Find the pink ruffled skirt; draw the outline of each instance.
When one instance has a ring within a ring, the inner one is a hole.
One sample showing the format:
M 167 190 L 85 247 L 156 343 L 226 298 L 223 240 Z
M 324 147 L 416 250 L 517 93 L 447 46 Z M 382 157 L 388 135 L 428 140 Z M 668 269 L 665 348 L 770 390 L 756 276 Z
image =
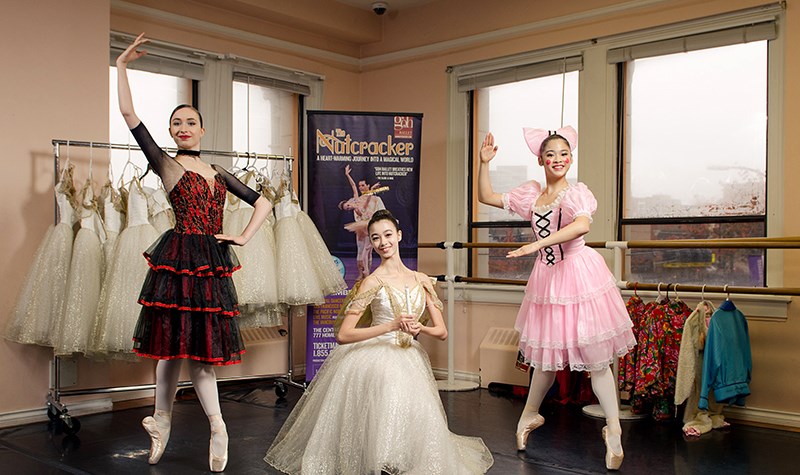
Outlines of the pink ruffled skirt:
M 614 278 L 608 269 L 602 256 L 591 248 L 584 247 L 550 267 L 538 260 L 532 271 L 515 325 L 520 334 L 520 352 L 526 363 L 547 371 L 557 371 L 568 367 L 572 370 L 592 371 L 607 368 L 616 358 L 624 355 L 637 344 L 631 330 L 632 324 Z

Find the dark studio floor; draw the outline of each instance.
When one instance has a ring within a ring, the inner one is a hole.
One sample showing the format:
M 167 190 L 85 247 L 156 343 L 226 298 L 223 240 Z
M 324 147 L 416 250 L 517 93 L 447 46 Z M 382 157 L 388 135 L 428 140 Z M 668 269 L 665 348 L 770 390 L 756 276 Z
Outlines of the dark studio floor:
M 79 417 L 81 428 L 77 435 L 69 436 L 49 430 L 46 422 L 0 430 L 0 472 L 7 474 L 176 474 L 207 473 L 208 423 L 198 402 L 188 390 L 175 405 L 172 434 L 167 451 L 158 465 L 150 467 L 146 461 L 149 441 L 139 421 L 152 412 L 152 406 L 121 410 L 110 413 Z M 583 416 L 579 407 L 548 404 L 542 408 L 547 423 L 532 434 L 526 452 L 515 451 L 514 429 L 524 401 L 508 396 L 497 396 L 483 389 L 474 391 L 440 393 L 452 431 L 459 434 L 481 436 L 494 455 L 495 462 L 489 474 L 581 474 L 604 473 L 604 447 L 600 437 L 603 421 Z M 679 425 L 645 421 L 623 422 L 623 441 L 626 457 L 620 473 L 643 474 L 800 474 L 797 461 L 800 448 L 800 433 L 733 424 L 730 428 L 715 431 L 693 440 L 684 439 Z M 278 474 L 262 461 L 264 453 L 299 397 L 300 391 L 290 387 L 287 399 L 278 401 L 270 382 L 221 386 L 222 407 L 230 438 L 230 459 L 226 474 Z

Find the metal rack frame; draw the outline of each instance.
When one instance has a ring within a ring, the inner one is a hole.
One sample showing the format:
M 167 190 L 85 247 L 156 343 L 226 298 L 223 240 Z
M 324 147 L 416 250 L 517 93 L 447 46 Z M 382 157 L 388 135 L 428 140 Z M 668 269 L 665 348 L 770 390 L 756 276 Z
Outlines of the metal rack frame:
M 155 383 L 135 385 L 63 390 L 61 386 L 61 357 L 53 355 L 53 385 L 48 392 L 46 404 L 48 419 L 62 422 L 64 431 L 69 434 L 76 434 L 80 428 L 80 421 L 69 414 L 68 406 L 61 402 L 62 397 L 98 394 L 104 394 L 155 389 Z M 259 375 L 218 378 L 217 382 L 274 380 L 276 394 L 280 399 L 287 394 L 289 386 L 305 390 L 307 384 L 295 382 L 293 378 L 293 344 L 292 315 L 289 311 L 287 318 L 287 339 L 288 365 L 287 372 L 283 374 Z M 140 151 L 139 147 L 135 145 L 100 142 L 53 139 L 54 171 L 55 181 L 59 175 L 60 151 L 60 146 L 94 148 L 110 150 L 117 150 Z M 288 161 L 291 174 L 294 157 L 281 155 L 206 150 L 200 150 L 209 155 L 237 158 L 276 160 Z M 178 381 L 178 388 L 192 387 L 191 381 Z M 175 148 L 165 148 L 167 152 L 177 152 Z

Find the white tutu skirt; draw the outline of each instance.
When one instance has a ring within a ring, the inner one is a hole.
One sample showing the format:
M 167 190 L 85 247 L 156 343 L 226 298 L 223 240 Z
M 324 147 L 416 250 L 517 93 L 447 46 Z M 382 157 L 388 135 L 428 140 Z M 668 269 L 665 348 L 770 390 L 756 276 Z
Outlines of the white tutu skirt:
M 106 275 L 114 254 L 119 233 L 106 231 L 106 241 L 102 243 L 103 257 L 103 261 L 104 263 L 102 271 L 102 278 L 104 282 Z
M 334 349 L 289 417 L 266 454 L 265 461 L 279 470 L 291 474 L 378 474 L 383 471 L 393 474 L 445 475 L 485 473 L 493 462 L 491 454 L 480 438 L 455 435 L 449 429 L 427 355 L 416 341 L 410 348 L 401 348 L 390 341 L 375 338 L 364 342 L 339 346 Z
M 162 211 L 158 212 L 149 219 L 151 223 L 158 233 L 159 235 L 165 232 L 170 229 L 173 229 L 175 225 L 175 220 L 174 213 L 172 209 L 167 209 Z
M 85 352 L 98 306 L 101 289 L 101 282 L 103 270 L 103 251 L 100 239 L 94 230 L 86 228 L 81 228 L 76 235 L 73 247 L 72 260 L 68 279 L 65 310 L 62 317 L 58 320 L 53 337 L 53 344 L 56 356 L 67 356 L 72 354 Z
M 18 343 L 52 346 L 53 324 L 63 314 L 65 302 L 67 280 L 71 261 L 73 240 L 73 228 L 64 222 L 49 227 L 33 258 L 33 262 L 18 296 L 16 305 L 6 327 L 5 338 Z
M 242 268 L 233 274 L 233 280 L 237 293 L 240 313 L 238 320 L 240 329 L 271 327 L 283 325 L 283 318 L 287 313 L 287 306 L 279 303 L 277 281 L 276 283 L 277 263 L 275 248 L 275 239 L 271 219 L 267 219 L 246 245 L 234 249 Z M 249 222 L 254 210 L 250 206 L 238 208 L 227 213 L 223 226 L 226 234 L 237 235 L 243 231 Z
M 233 274 L 233 280 L 237 292 L 239 304 L 278 304 L 278 294 L 276 280 L 276 259 L 273 238 L 271 243 L 267 233 L 269 224 L 265 222 L 256 232 L 246 245 L 233 248 L 241 265 L 241 269 Z M 248 224 L 253 213 L 253 208 L 243 207 L 231 212 L 227 220 L 224 224 L 225 233 L 231 235 L 239 235 Z
M 314 266 L 314 270 L 319 280 L 324 295 L 330 295 L 348 288 L 341 273 L 335 264 L 333 258 L 323 240 L 316 226 L 308 215 L 301 210 L 296 217 L 299 226 L 305 238 L 307 248 Z
M 311 254 L 307 246 L 303 232 L 297 220 L 292 216 L 280 218 L 275 226 L 276 250 L 277 255 L 278 295 L 280 302 L 290 305 L 323 305 L 325 295 L 318 277 Z
M 94 357 L 110 356 L 123 359 L 139 361 L 133 352 L 133 335 L 141 307 L 138 303 L 139 294 L 149 268 L 146 260 L 142 254 L 160 236 L 155 228 L 149 223 L 125 228 L 117 239 L 114 256 L 107 270 L 98 308 L 92 329 L 90 345 L 88 351 Z

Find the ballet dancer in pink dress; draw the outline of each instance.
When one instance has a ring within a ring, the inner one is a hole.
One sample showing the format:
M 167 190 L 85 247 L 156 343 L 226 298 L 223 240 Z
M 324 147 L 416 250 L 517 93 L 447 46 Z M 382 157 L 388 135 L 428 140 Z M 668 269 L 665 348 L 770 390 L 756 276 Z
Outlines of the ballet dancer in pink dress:
M 520 359 L 534 368 L 528 399 L 517 426 L 516 437 L 518 450 L 525 450 L 529 434 L 545 422 L 539 412 L 540 403 L 555 380 L 556 371 L 567 368 L 591 372 L 592 387 L 606 416 L 606 424 L 601 433 L 606 446 L 606 468 L 613 470 L 619 469 L 623 459 L 617 396 L 613 373 L 610 367 L 614 359 L 627 353 L 637 343 L 631 329 L 632 325 L 614 278 L 601 255 L 585 245 L 583 237 L 588 232 L 597 203 L 591 191 L 582 183 L 570 185 L 565 178 L 573 160 L 572 153 L 577 144 L 577 132 L 570 126 L 554 131 L 524 128 L 525 140 L 545 172 L 546 182 L 544 186 L 534 181 L 527 182 L 504 194 L 494 192 L 489 178 L 489 163 L 496 155 L 498 149 L 490 132 L 481 144 L 478 180 L 479 201 L 485 204 L 508 210 L 531 222 L 536 240 L 508 253 L 509 258 L 538 253 L 537 258 L 527 284 L 524 298 L 514 326 L 520 332 Z

